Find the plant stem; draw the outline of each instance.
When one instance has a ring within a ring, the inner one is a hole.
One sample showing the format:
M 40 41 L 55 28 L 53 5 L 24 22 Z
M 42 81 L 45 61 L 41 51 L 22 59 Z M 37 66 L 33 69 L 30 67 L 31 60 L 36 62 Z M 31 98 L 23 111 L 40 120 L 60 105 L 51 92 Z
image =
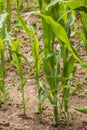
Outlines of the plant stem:
M 26 111 L 25 100 L 24 87 L 23 82 L 21 85 L 21 92 L 22 96 L 23 108 L 23 114 L 26 115 Z
M 68 105 L 68 101 L 69 89 L 68 88 L 64 88 L 63 91 L 63 99 L 64 107 L 64 111 L 66 114 L 65 113 L 66 117 L 66 122 L 68 126 L 69 123 L 69 118 Z M 65 77 L 67 77 L 67 72 L 65 71 L 66 67 L 65 69 L 68 59 L 67 60 L 68 56 L 68 51 L 66 47 L 64 46 L 62 46 L 63 60 L 63 68 L 64 68 L 62 76 Z M 68 81 L 64 81 L 63 80 L 62 85 L 67 85 Z
M 54 110 L 54 119 L 56 124 L 57 124 L 59 120 L 58 114 L 58 110 L 57 101 L 57 97 L 56 99 L 57 95 L 58 94 L 54 94 L 54 105 L 53 110 L 54 108 L 53 112 Z
M 8 12 L 7 21 L 7 31 L 10 32 L 11 30 L 11 0 L 7 0 L 7 14 Z M 10 60 L 12 60 L 12 55 L 10 49 L 10 44 L 9 47 L 9 52 Z
M 21 86 L 21 92 L 22 96 L 23 108 L 23 114 L 25 115 L 26 114 L 26 110 L 25 99 L 24 86 L 24 82 L 22 69 L 22 63 L 20 69 L 20 74 Z
M 5 81 L 5 65 L 4 52 L 4 43 L 2 43 L 3 45 L 1 46 L 3 46 L 1 50 L 1 64 L 2 76 L 2 90 L 4 94 L 4 109 L 6 109 L 6 94 Z

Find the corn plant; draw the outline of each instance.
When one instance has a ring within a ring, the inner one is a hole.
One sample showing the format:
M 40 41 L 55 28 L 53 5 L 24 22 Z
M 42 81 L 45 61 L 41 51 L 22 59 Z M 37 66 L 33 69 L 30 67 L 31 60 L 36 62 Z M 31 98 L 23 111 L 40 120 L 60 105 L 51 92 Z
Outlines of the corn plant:
M 11 46 L 13 54 L 13 58 L 15 62 L 17 69 L 18 74 L 20 78 L 21 86 L 22 99 L 23 103 L 24 115 L 26 112 L 25 102 L 24 89 L 24 80 L 22 66 L 22 57 L 20 55 L 20 51 L 18 42 L 14 43 L 12 40 L 12 46 Z
M 0 92 L 1 90 L 0 94 L 2 95 L 0 103 L 0 105 L 2 101 L 4 104 L 4 109 L 6 109 L 6 100 L 9 95 L 7 91 L 7 88 L 5 84 L 5 61 L 4 50 L 5 52 L 4 48 L 6 41 L 5 43 L 7 35 L 6 34 L 6 24 L 7 14 L 8 13 L 4 12 L 0 14 L 0 53 L 1 57 L 0 62 L 0 69 L 1 67 L 0 72 L 0 78 L 1 76 L 0 83 Z M 4 0 L 3 3 L 4 5 Z
M 6 41 L 6 40 L 11 31 L 11 1 L 7 0 L 7 1 L 2 0 L 1 2 L 3 7 L 0 13 L 1 20 L 0 24 L 2 25 L 0 25 L 1 31 L 0 31 L 2 39 L 3 39 L 5 43 Z M 9 50 L 10 60 L 11 58 L 10 45 L 9 47 Z M 6 2 L 6 7 L 5 5 Z M 9 42 L 8 41 L 8 43 L 9 43 Z
M 27 26 L 22 18 L 19 16 L 19 22 L 27 34 L 29 36 L 30 40 L 31 43 L 30 43 L 32 46 L 32 54 L 34 61 L 34 67 L 35 65 L 34 69 L 34 73 L 37 86 L 37 90 L 38 96 L 37 95 L 38 103 L 39 114 L 42 116 L 43 109 L 43 105 L 40 101 L 42 97 L 42 93 L 41 95 L 42 91 L 42 90 L 40 86 L 40 69 L 43 57 L 44 53 L 43 51 L 39 56 L 40 51 L 39 42 L 34 30 L 31 26 Z
M 30 64 L 28 60 L 27 61 L 26 57 L 23 56 L 20 50 L 19 42 L 17 41 L 13 41 L 12 39 L 11 44 L 11 48 L 12 56 L 14 63 L 15 67 L 16 65 L 18 76 L 19 74 L 20 81 L 20 85 L 19 83 L 22 97 L 23 113 L 25 115 L 26 114 L 26 110 L 27 104 L 29 100 L 29 98 L 26 98 L 25 100 L 25 92 L 24 94 L 25 85 L 29 77 L 32 73 L 33 69 L 32 71 L 27 74 L 29 75 L 24 76 L 23 71 L 23 67 L 22 69 L 23 65 L 23 59 L 26 61 L 29 66 L 30 66 Z
M 0 107 L 3 102 L 4 104 L 4 109 L 6 109 L 6 101 L 9 95 L 7 85 L 6 87 L 5 80 L 5 52 L 3 40 L 2 40 L 0 36 Z
M 87 15 L 87 9 L 86 4 L 87 6 L 87 1 L 83 0 L 85 1 L 80 1 L 80 4 L 78 1 L 78 8 L 77 5 L 74 5 L 73 8 L 71 3 L 70 6 L 70 7 L 76 10 L 73 11 L 77 11 L 78 10 L 80 14 L 80 19 L 79 24 L 82 24 L 82 26 L 79 26 L 80 37 L 79 38 L 81 41 L 82 45 L 85 49 L 85 53 L 86 51 L 85 55 L 87 56 L 87 27 L 86 23 Z M 78 107 L 74 107 L 74 109 L 82 113 L 87 114 L 87 107 L 83 108 Z M 82 68 L 83 66 L 86 70 L 87 72 L 87 63 L 85 60 L 83 65 L 82 63 Z M 87 90 L 87 87 L 86 88 Z
M 46 95 L 48 95 L 48 97 L 46 96 L 50 101 L 50 102 L 53 106 L 54 115 L 55 123 L 59 123 L 58 122 L 62 114 L 64 114 L 66 119 L 67 124 L 69 124 L 69 118 L 68 105 L 69 100 L 72 95 L 73 92 L 69 92 L 71 91 L 69 89 L 71 88 L 69 80 L 71 74 L 73 70 L 74 64 L 76 59 L 80 62 L 82 62 L 82 60 L 78 55 L 71 44 L 69 38 L 70 40 L 72 26 L 74 22 L 74 18 L 69 8 L 69 6 L 66 6 L 63 2 L 53 1 L 39 1 L 40 10 L 41 10 L 42 21 L 43 35 L 44 49 L 45 57 L 43 61 L 43 66 L 44 74 L 46 78 L 46 80 L 50 88 L 50 92 L 48 91 L 45 92 L 47 93 L 51 93 Z M 58 98 L 57 98 L 59 86 L 59 81 L 61 81 L 61 88 L 63 91 L 63 93 L 62 102 L 59 101 L 59 108 L 58 105 Z M 54 48 L 55 40 L 56 36 L 58 38 L 58 42 L 60 45 L 58 52 L 56 52 Z M 61 58 L 63 61 L 63 66 L 62 75 L 60 69 L 61 64 Z M 73 56 L 69 56 L 69 51 L 71 51 L 72 55 Z M 60 76 L 62 80 L 59 80 L 58 76 L 59 78 Z M 60 112 L 59 110 L 60 107 Z M 63 110 L 64 107 L 64 112 Z
M 85 62 L 79 57 L 79 56 L 76 51 L 71 44 L 70 40 L 72 29 L 72 27 L 74 23 L 74 17 L 71 10 L 72 8 L 75 9 L 79 7 L 78 4 L 76 7 L 76 4 L 72 4 L 72 1 L 64 2 L 64 3 L 60 1 L 49 1 L 51 0 L 46 1 L 38 0 L 37 2 L 39 5 L 42 18 L 43 39 L 44 47 L 44 57 L 40 59 L 44 62 L 42 62 L 43 70 L 46 82 L 41 83 L 39 79 L 40 72 L 39 58 L 39 44 L 36 36 L 34 31 L 29 27 L 27 27 L 23 20 L 19 18 L 22 26 L 30 38 L 33 33 L 34 41 L 33 43 L 31 39 L 31 41 L 33 49 L 32 52 L 35 64 L 35 68 L 36 78 L 38 89 L 38 96 L 39 110 L 41 114 L 43 104 L 45 99 L 48 98 L 50 102 L 53 106 L 54 118 L 56 125 L 60 119 L 61 115 L 64 114 L 66 119 L 67 125 L 69 124 L 69 115 L 68 108 L 69 110 L 69 105 L 68 103 L 70 98 L 73 94 L 74 92 L 78 90 L 78 88 L 75 88 L 74 91 L 70 91 L 71 86 L 70 85 L 70 77 L 72 72 L 74 68 L 74 64 L 77 59 L 81 64 Z M 62 101 L 57 98 L 59 90 L 62 90 L 63 95 L 62 100 Z M 56 37 L 58 40 L 58 49 L 55 50 L 54 46 Z M 61 61 L 63 61 L 63 68 L 61 72 L 61 69 Z M 44 95 L 42 97 L 41 92 L 42 90 L 44 93 Z M 72 55 L 70 57 L 70 51 Z M 59 84 L 61 81 L 61 87 Z M 62 7 L 64 9 L 61 11 Z M 46 88 L 49 86 L 49 89 Z
M 32 42 L 32 53 L 35 65 L 35 77 L 38 89 L 38 99 L 39 111 L 40 115 L 42 115 L 43 109 L 43 105 L 40 101 L 42 96 L 41 91 L 42 93 L 42 90 L 40 86 L 40 68 L 43 56 L 44 53 L 42 51 L 42 53 L 39 57 L 39 42 L 37 37 L 34 31 L 32 31 L 34 39 L 34 42 Z

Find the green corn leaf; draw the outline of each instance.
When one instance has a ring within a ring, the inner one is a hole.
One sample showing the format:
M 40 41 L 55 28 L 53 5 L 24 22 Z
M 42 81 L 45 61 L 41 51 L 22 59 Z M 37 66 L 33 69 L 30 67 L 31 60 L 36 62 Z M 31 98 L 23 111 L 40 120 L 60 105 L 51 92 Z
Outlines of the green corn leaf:
M 69 60 L 65 66 L 64 69 L 64 73 L 67 78 L 71 73 L 73 69 L 74 64 L 76 60 L 75 59 L 72 55 L 69 59 Z
M 52 29 L 58 38 L 65 43 L 66 43 L 67 48 L 70 50 L 72 50 L 70 44 L 70 43 L 65 30 L 64 29 L 60 24 L 56 22 L 49 16 L 42 15 L 43 19 L 44 18 L 48 24 L 50 24 Z
M 83 2 L 79 1 L 74 1 L 76 0 L 72 1 L 64 2 L 68 4 L 67 5 L 72 9 L 76 9 L 80 7 L 84 6 Z
M 14 64 L 14 60 L 11 60 L 7 66 L 6 65 L 6 70 L 10 69 Z
M 43 61 L 43 65 L 44 73 L 46 77 L 46 79 L 49 85 L 51 86 L 52 84 L 52 78 L 47 77 L 51 75 L 51 68 L 50 61 L 48 59 L 44 58 Z M 48 68 L 49 68 L 49 69 L 48 70 Z
M 84 108 L 74 107 L 75 110 L 85 114 L 87 114 L 87 108 Z
M 38 58 L 39 54 L 39 42 L 37 37 L 33 29 L 32 32 L 34 38 L 34 42 L 32 44 L 32 53 L 36 66 L 39 58 L 39 56 Z
M 4 44 L 2 40 L 2 38 L 0 38 L 0 51 L 1 53 L 4 49 Z
M 66 3 L 68 4 L 68 5 L 71 9 L 76 10 L 82 11 L 86 13 L 87 13 L 87 8 L 85 4 L 84 6 L 84 3 L 80 1 L 70 1 Z
M 38 75 L 40 73 L 40 69 L 42 61 L 44 56 L 44 52 L 42 52 L 39 59 L 37 64 L 38 68 Z
M 27 106 L 27 105 L 31 99 L 32 98 L 26 98 L 24 103 L 25 103 L 26 108 Z
M 49 16 L 41 15 L 45 20 L 48 24 L 50 24 L 52 29 L 59 40 L 60 39 L 64 44 L 65 42 L 65 44 L 69 51 L 71 51 L 73 56 L 74 56 L 75 59 L 82 63 L 83 61 L 78 55 L 77 53 L 72 46 L 68 38 L 67 34 L 65 30 L 60 24 L 55 21 Z
M 65 117 L 67 125 L 69 125 L 69 120 L 68 113 L 65 111 L 63 111 L 63 113 Z
M 52 78 L 56 78 L 60 81 L 65 81 L 72 80 L 72 78 L 65 77 L 61 76 L 63 77 L 57 76 L 45 76 L 51 80 Z
M 4 81 L 4 78 L 5 74 L 4 76 L 5 63 L 4 50 L 4 44 L 2 38 L 0 38 L 0 49 L 1 61 L 1 71 L 3 79 Z
M 51 91 L 49 92 L 46 91 L 43 96 L 42 96 L 40 100 L 38 98 L 38 102 L 42 104 L 43 104 L 46 99 L 50 99 L 49 100 L 51 104 L 54 104 L 51 96 Z
M 61 86 L 60 87 L 60 88 L 65 89 L 67 88 L 68 89 L 72 87 L 68 85 L 63 85 Z
M 43 97 L 41 98 L 40 103 L 43 104 L 46 99 L 49 99 L 50 102 L 53 106 L 54 103 L 52 98 L 50 94 L 51 93 L 45 93 Z
M 78 92 L 81 87 L 82 86 L 77 86 L 79 87 L 75 87 L 70 93 L 69 96 L 71 97 L 72 96 L 77 92 Z
M 35 71 L 36 75 L 35 73 L 36 77 L 37 82 L 39 80 L 40 70 L 41 64 L 44 56 L 44 52 L 43 52 L 39 55 L 40 48 L 39 45 L 38 37 L 36 35 L 35 31 L 32 29 L 31 31 L 33 35 L 33 39 L 34 38 L 32 42 L 32 55 L 35 63 L 35 67 L 36 73 Z
M 17 40 L 16 42 L 12 40 L 11 43 L 11 50 L 14 62 L 15 62 L 15 67 L 16 65 L 18 73 L 21 77 L 22 73 L 22 57 L 20 57 L 20 53 L 21 55 L 20 51 L 19 44 Z
M 31 29 L 27 26 L 25 22 L 22 18 L 23 17 L 17 17 L 19 18 L 19 22 L 20 24 L 23 28 L 29 37 L 31 36 Z
M 48 91 L 46 90 L 44 94 L 39 101 L 41 103 L 42 103 L 48 98 L 50 101 L 52 105 L 53 103 L 53 101 L 51 95 L 52 93 L 58 91 L 56 90 L 67 88 L 71 88 L 71 86 L 67 85 L 63 85 L 59 87 L 58 87 L 55 89 Z
M 43 18 L 42 22 L 43 30 L 43 38 L 45 50 L 45 54 L 50 54 L 48 53 L 52 52 L 52 48 L 54 41 L 55 38 L 54 33 L 51 28 L 51 26 L 47 24 L 45 20 Z
M 80 30 L 81 37 L 80 37 L 83 42 L 86 52 L 87 54 L 87 41 L 85 31 L 84 33 L 80 27 L 79 31 Z
M 30 77 L 30 76 L 34 74 L 35 70 L 35 69 L 35 68 L 31 70 L 33 71 L 31 71 L 25 76 L 24 85 L 25 85 L 27 81 Z
M 87 22 L 86 24 L 87 18 L 87 13 L 81 12 L 81 20 L 83 24 L 83 26 L 87 33 Z
M 34 10 L 36 11 L 30 11 L 24 14 L 23 16 L 25 16 L 25 20 L 28 20 L 31 15 L 40 15 L 40 11 L 36 10 L 38 11 Z M 22 18 L 21 20 L 23 20 Z
M 41 9 L 42 9 L 42 5 L 43 1 L 42 3 L 43 0 L 38 0 L 38 1 L 40 8 Z
M 73 10 L 77 10 L 87 13 L 87 7 L 83 6 L 80 7 Z
M 14 54 L 14 58 L 15 64 L 16 65 L 19 76 L 22 74 L 22 60 L 20 56 L 19 58 L 19 56 L 16 52 L 15 50 Z
M 62 0 L 55 0 L 51 2 L 47 5 L 46 10 L 50 7 L 51 7 L 57 4 L 58 3 L 64 1 Z
M 43 82 L 39 82 L 39 85 L 41 89 L 45 92 L 47 92 L 48 91 L 45 86 Z
M 6 36 L 4 35 L 6 35 L 5 30 L 6 32 L 6 23 L 7 13 L 4 13 L 0 15 L 0 37 L 1 35 L 2 39 L 5 39 Z
M 2 28 L 3 24 L 6 20 L 8 14 L 6 13 L 4 13 L 0 15 L 0 28 Z

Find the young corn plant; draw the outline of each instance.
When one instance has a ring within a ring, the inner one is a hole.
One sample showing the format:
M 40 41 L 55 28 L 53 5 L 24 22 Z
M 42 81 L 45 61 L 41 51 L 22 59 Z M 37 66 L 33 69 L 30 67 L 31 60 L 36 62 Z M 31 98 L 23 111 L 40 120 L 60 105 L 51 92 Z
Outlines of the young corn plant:
M 5 42 L 7 42 L 8 37 L 11 31 L 11 10 L 12 12 L 11 7 L 11 1 L 7 0 L 7 1 L 2 0 L 1 2 L 3 7 L 0 13 L 0 26 L 1 30 L 0 31 L 0 35 L 4 41 Z M 9 50 L 9 54 L 11 60 L 11 54 L 10 50 L 9 41 L 8 42 Z
M 0 107 L 3 102 L 4 105 L 4 109 L 6 109 L 6 101 L 9 95 L 8 90 L 5 83 L 5 54 L 4 43 L 1 37 L 0 38 Z
M 43 109 L 43 103 L 40 102 L 42 101 L 40 101 L 42 97 L 42 96 L 41 92 L 42 94 L 42 90 L 40 86 L 40 70 L 41 64 L 43 57 L 44 54 L 43 51 L 41 55 L 39 55 L 40 50 L 39 46 L 39 42 L 34 30 L 32 30 L 33 38 L 34 36 L 34 41 L 32 43 L 32 53 L 35 65 L 35 77 L 38 89 L 38 98 L 37 96 L 38 100 L 39 112 L 42 117 Z
M 82 60 L 78 55 L 74 49 L 70 42 L 71 30 L 72 29 L 71 26 L 73 25 L 74 21 L 74 19 L 70 9 L 69 10 L 69 6 L 66 6 L 65 3 L 57 1 L 39 1 L 40 10 L 41 10 L 42 21 L 43 35 L 44 49 L 45 57 L 43 61 L 43 68 L 46 79 L 47 82 L 50 88 L 49 87 L 51 94 L 50 92 L 50 96 L 47 97 L 53 105 L 54 117 L 56 125 L 57 124 L 59 120 L 60 115 L 64 114 L 66 119 L 67 125 L 69 124 L 69 111 L 68 113 L 69 100 L 72 95 L 73 92 L 71 92 L 69 91 L 71 87 L 69 82 L 70 80 L 70 76 L 73 70 L 75 59 L 79 61 L 80 62 L 82 62 Z M 63 94 L 62 101 L 58 107 L 58 98 L 57 98 L 59 86 L 59 81 L 61 81 L 61 89 L 63 90 Z M 55 38 L 57 37 L 58 39 L 58 43 L 61 51 L 56 52 L 54 48 Z M 60 69 L 61 64 L 60 63 L 61 59 L 63 60 L 63 64 L 62 75 Z M 58 77 L 61 77 L 62 79 L 63 80 L 59 80 Z M 71 57 L 69 53 L 70 52 L 72 53 Z M 58 52 L 61 52 L 61 56 L 59 56 L 60 53 Z M 60 112 L 58 111 L 59 109 L 60 107 Z M 58 58 L 59 57 L 61 58 Z M 68 80 L 65 80 L 66 79 Z
M 16 66 L 18 75 L 20 79 L 20 85 L 19 83 L 22 97 L 23 113 L 25 116 L 26 114 L 27 103 L 28 103 L 30 99 L 31 98 L 26 98 L 25 100 L 25 92 L 24 94 L 25 85 L 29 77 L 32 73 L 32 71 L 27 74 L 27 76 L 24 76 L 23 69 L 23 59 L 26 61 L 29 66 L 30 66 L 30 64 L 28 60 L 27 61 L 26 57 L 23 56 L 20 50 L 19 42 L 17 41 L 13 41 L 12 39 L 11 44 L 11 50 L 12 56 L 15 66 Z
M 42 90 L 40 86 L 40 70 L 41 66 L 44 53 L 45 52 L 41 52 L 40 56 L 39 54 L 40 52 L 40 48 L 38 39 L 34 30 L 31 26 L 27 26 L 22 18 L 19 16 L 19 22 L 29 37 L 31 42 L 32 48 L 32 54 L 34 62 L 34 73 L 37 86 L 37 91 L 38 95 L 37 93 L 38 104 L 38 108 L 40 116 L 42 116 L 43 110 L 43 103 L 40 102 L 42 101 L 40 101 L 42 97 L 42 93 L 41 95 L 42 91 Z
M 53 106 L 53 110 L 55 123 L 57 123 L 59 121 L 58 108 L 57 93 L 58 95 L 57 91 L 58 79 L 53 77 L 57 76 L 60 71 L 60 62 L 59 64 L 60 58 L 58 62 L 57 58 L 61 56 L 59 56 L 60 52 L 57 55 L 55 52 L 54 47 L 55 35 L 50 26 L 50 25 L 47 24 L 43 18 L 42 20 L 43 34 L 44 50 L 44 54 L 45 56 L 43 62 L 43 66 L 44 74 L 46 78 L 46 82 L 48 83 L 50 91 L 54 91 L 48 96 L 48 98 L 52 104 Z M 51 2 L 49 1 L 39 1 L 39 4 L 41 12 L 42 13 L 44 12 L 45 15 L 49 15 L 54 17 L 54 19 L 56 19 L 55 12 L 57 7 L 53 8 L 55 7 L 52 8 L 48 11 L 44 11 L 43 8 L 45 8 L 45 4 L 46 6 Z
M 17 42 L 12 41 L 11 45 L 13 45 L 11 47 L 13 55 L 12 53 L 12 55 L 15 62 L 15 64 L 17 68 L 18 76 L 19 74 L 21 85 L 20 83 L 21 87 L 22 100 L 23 104 L 23 113 L 26 114 L 26 110 L 25 101 L 24 88 L 24 77 L 22 67 L 22 57 L 20 55 L 21 53 L 20 52 L 19 43 Z
M 76 12 L 78 10 L 80 14 L 80 18 L 79 23 L 80 26 L 79 27 L 80 37 L 79 38 L 81 41 L 82 45 L 85 49 L 85 56 L 87 56 L 87 26 L 86 22 L 87 18 L 87 9 L 86 4 L 87 6 L 87 1 L 83 0 L 85 1 L 80 1 L 80 4 L 78 1 L 78 8 L 75 4 L 73 8 L 74 10 L 74 7 Z M 87 107 L 82 108 L 78 107 L 74 107 L 74 109 L 82 113 L 87 114 Z M 87 72 L 87 63 L 85 60 L 83 65 L 82 63 L 82 67 L 86 69 Z M 87 90 L 87 87 L 86 88 Z

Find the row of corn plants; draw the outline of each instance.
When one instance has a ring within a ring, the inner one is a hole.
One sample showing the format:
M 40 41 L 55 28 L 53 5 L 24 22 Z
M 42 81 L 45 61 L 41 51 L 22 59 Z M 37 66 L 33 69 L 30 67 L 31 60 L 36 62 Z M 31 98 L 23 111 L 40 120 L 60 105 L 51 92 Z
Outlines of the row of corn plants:
M 26 114 L 27 102 L 28 104 L 29 98 L 25 99 L 25 95 L 24 91 L 26 83 L 29 77 L 30 77 L 33 73 L 36 81 L 37 93 L 37 100 L 39 113 L 41 117 L 42 117 L 44 110 L 44 105 L 47 100 L 48 98 L 48 100 L 51 105 L 53 109 L 53 112 L 55 124 L 58 124 L 61 119 L 62 116 L 64 116 L 66 121 L 67 126 L 69 123 L 69 103 L 70 99 L 73 95 L 73 94 L 79 90 L 79 86 L 78 86 L 74 88 L 72 87 L 71 83 L 75 81 L 74 73 L 75 73 L 76 62 L 78 61 L 83 68 L 87 69 L 87 63 L 79 56 L 78 51 L 81 46 L 84 46 L 87 54 L 87 35 L 86 37 L 87 29 L 86 21 L 87 17 L 87 8 L 86 6 L 87 4 L 85 0 L 81 1 L 73 0 L 66 1 L 68 0 L 34 0 L 35 4 L 35 11 L 29 12 L 29 16 L 34 13 L 36 20 L 39 15 L 40 25 L 41 25 L 42 33 L 40 37 L 42 39 L 44 48 L 43 50 L 40 45 L 40 41 L 38 39 L 38 33 L 36 33 L 36 31 L 31 25 L 27 25 L 22 16 L 23 12 L 21 12 L 21 7 L 24 1 L 22 0 L 12 1 L 14 2 L 16 6 L 17 21 L 18 23 L 28 35 L 30 40 L 30 44 L 32 45 L 32 56 L 34 65 L 34 69 L 28 59 L 21 53 L 20 49 L 19 40 L 15 38 L 15 39 L 11 37 L 11 30 L 12 32 L 11 25 L 11 18 L 12 12 L 11 5 L 12 5 L 11 1 L 7 0 L 8 1 L 1 0 L 3 1 L 0 1 L 1 5 L 0 12 L 0 67 L 0 105 L 3 101 L 5 110 L 6 108 L 6 100 L 8 96 L 8 92 L 7 89 L 5 82 L 5 74 L 6 70 L 5 65 L 5 48 L 7 42 L 8 44 L 9 52 L 10 56 L 10 60 L 9 62 L 16 66 L 18 75 L 20 80 L 19 82 L 22 98 L 23 115 L 24 114 Z M 75 26 L 79 26 L 79 38 L 82 44 L 79 43 L 75 49 L 73 45 L 72 46 L 71 37 L 76 37 L 77 30 L 74 30 Z M 24 61 L 29 66 L 31 71 L 26 75 L 24 75 L 23 70 L 23 65 Z M 76 108 L 75 109 L 84 113 L 87 113 L 87 109 L 79 108 L 74 107 Z M 77 11 L 79 11 L 81 19 L 77 21 L 76 16 Z M 42 71 L 43 73 L 43 81 L 40 77 Z M 4 7 L 7 7 L 6 13 L 5 11 Z M 62 97 L 60 97 L 60 93 L 62 93 Z

